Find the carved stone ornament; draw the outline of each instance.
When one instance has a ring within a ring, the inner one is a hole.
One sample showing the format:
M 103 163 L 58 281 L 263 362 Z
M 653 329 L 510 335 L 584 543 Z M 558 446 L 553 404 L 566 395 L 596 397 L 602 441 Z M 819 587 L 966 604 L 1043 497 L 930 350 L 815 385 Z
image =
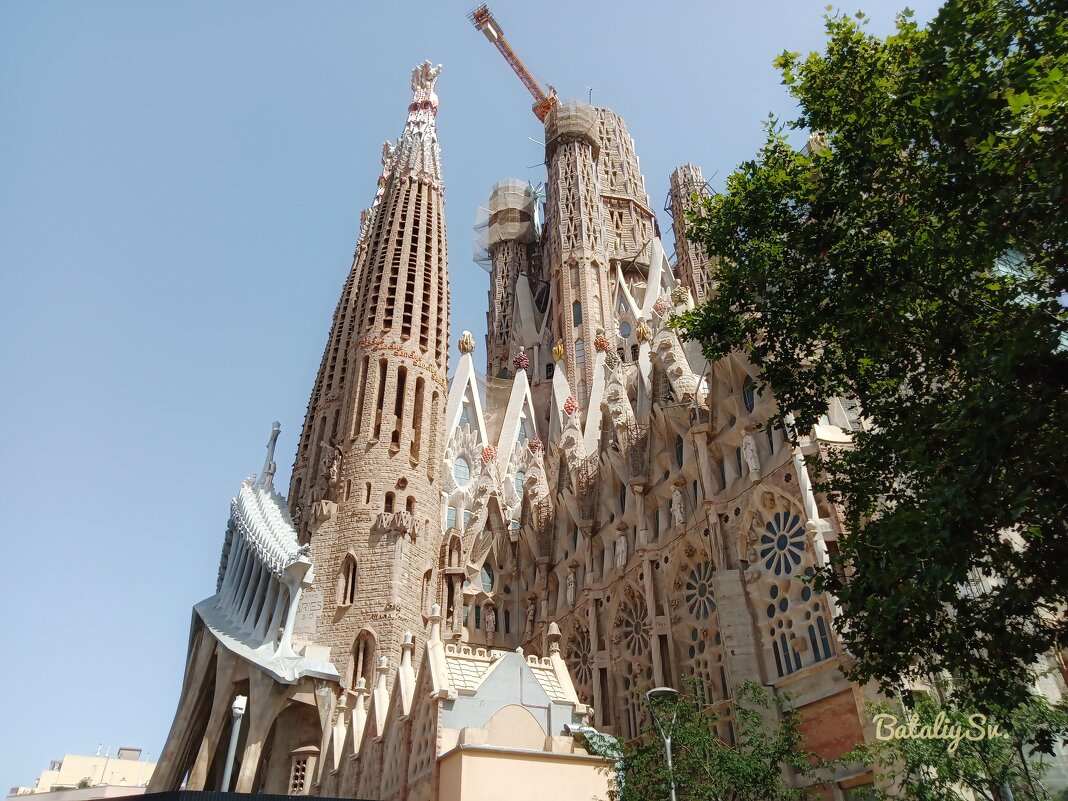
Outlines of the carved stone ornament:
M 524 349 L 520 349 L 520 351 L 513 357 L 512 362 L 513 366 L 516 371 L 524 371 L 529 368 L 530 363 L 529 356 L 526 354 Z
M 564 359 L 565 353 L 565 347 L 562 341 L 558 341 L 553 345 L 552 352 L 553 358 L 555 362 L 560 362 Z
M 688 290 L 684 286 L 680 285 L 673 288 L 670 294 L 671 299 L 675 306 L 685 304 L 689 296 Z
M 577 411 L 578 407 L 577 399 L 573 396 L 569 395 L 564 402 L 563 409 L 566 414 L 571 415 Z
M 462 355 L 471 353 L 475 350 L 476 344 L 473 336 L 470 332 L 465 330 L 459 339 L 458 344 L 458 349 Z
M 651 342 L 653 337 L 651 329 L 646 321 L 642 320 L 638 324 L 635 330 L 635 335 L 638 341 L 646 343 Z

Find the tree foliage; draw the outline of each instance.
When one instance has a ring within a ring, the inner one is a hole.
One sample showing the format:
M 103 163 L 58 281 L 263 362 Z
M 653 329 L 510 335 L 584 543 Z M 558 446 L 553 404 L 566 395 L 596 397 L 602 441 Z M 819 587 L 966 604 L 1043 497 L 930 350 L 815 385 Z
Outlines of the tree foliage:
M 673 768 L 669 775 L 662 741 L 650 722 L 642 738 L 615 749 L 594 746 L 595 751 L 620 762 L 615 790 L 617 801 L 647 801 L 669 798 L 670 780 L 673 775 L 678 801 L 798 801 L 806 796 L 804 791 L 790 786 L 783 771 L 787 766 L 801 775 L 808 775 L 819 760 L 803 750 L 799 713 L 791 708 L 783 711 L 781 720 L 775 721 L 768 692 L 754 682 L 745 682 L 738 688 L 733 705 L 734 746 L 717 738 L 716 730 L 717 716 L 688 697 L 672 702 L 657 701 L 657 713 L 665 724 L 675 718 L 669 732 L 672 740 Z
M 904 799 L 911 801 L 1004 801 L 1006 787 L 1017 801 L 1045 801 L 1050 797 L 1041 781 L 1049 766 L 1040 756 L 1054 753 L 1054 741 L 1068 734 L 1068 707 L 1062 702 L 1054 707 L 1041 695 L 1032 695 L 1012 710 L 993 708 L 989 715 L 951 701 L 942 704 L 925 694 L 910 711 L 883 704 L 872 709 L 878 741 L 860 746 L 850 757 L 879 767 L 880 783 L 869 790 L 873 800 Z
M 818 421 L 832 395 L 856 397 L 873 428 L 855 435 L 853 448 L 823 459 L 824 490 L 846 508 L 848 532 L 841 538 L 839 562 L 851 570 L 823 570 L 818 582 L 842 601 L 845 645 L 857 661 L 850 674 L 857 680 L 878 679 L 885 689 L 913 673 L 954 672 L 984 704 L 1021 701 L 1036 658 L 1065 644 L 1068 586 L 1068 318 L 1064 306 L 1068 281 L 1068 10 L 1063 0 L 950 0 L 925 29 L 902 13 L 895 33 L 884 39 L 865 33 L 862 16 L 828 18 L 825 53 L 784 53 L 776 62 L 801 112 L 785 126 L 772 121 L 762 150 L 728 178 L 725 193 L 712 197 L 690 218 L 691 230 L 716 262 L 717 293 L 707 304 L 674 320 L 683 335 L 701 340 L 711 359 L 742 348 L 762 372 L 762 381 L 803 434 Z M 965 587 L 978 575 L 994 579 L 990 592 L 970 593 Z M 796 130 L 818 131 L 803 148 L 790 145 Z

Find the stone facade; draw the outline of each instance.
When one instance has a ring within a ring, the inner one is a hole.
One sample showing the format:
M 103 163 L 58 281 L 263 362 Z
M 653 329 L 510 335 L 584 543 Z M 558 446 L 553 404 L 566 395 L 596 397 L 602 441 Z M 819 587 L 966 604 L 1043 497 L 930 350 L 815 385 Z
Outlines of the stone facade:
M 703 703 L 717 709 L 722 740 L 734 741 L 731 698 L 747 679 L 795 697 L 810 745 L 832 757 L 873 734 L 861 712 L 874 693 L 844 680 L 834 598 L 814 591 L 801 579 L 826 563 L 842 528 L 837 508 L 813 492 L 805 455 L 848 444 L 860 421 L 854 404 L 831 398 L 827 416 L 796 448 L 772 424 L 776 399 L 756 392 L 756 371 L 741 353 L 711 363 L 667 326 L 671 316 L 714 290 L 707 258 L 687 237 L 685 209 L 704 186 L 699 168 L 687 164 L 672 175 L 670 198 L 677 264 L 667 258 L 627 128 L 611 110 L 562 101 L 545 118 L 547 181 L 542 226 L 534 193 L 521 181 L 502 182 L 491 190 L 486 243 L 490 269 L 486 380 L 479 380 L 471 334 L 459 337 L 460 363 L 447 387 L 448 281 L 442 178 L 436 132 L 438 70 L 425 63 L 412 72 L 413 97 L 403 135 L 383 148 L 383 171 L 339 301 L 301 435 L 287 501 L 274 492 L 270 454 L 260 479 L 246 482 L 233 505 L 216 595 L 195 606 L 183 695 L 151 789 L 220 788 L 233 696 L 250 697 L 233 790 L 386 799 L 480 798 L 498 780 L 524 799 L 546 786 L 604 798 L 604 777 L 573 734 L 587 726 L 629 740 L 646 728 L 646 690 L 692 682 Z M 823 793 L 830 799 L 872 779 L 860 768 L 844 771 Z M 538 784 L 509 780 L 537 772 Z

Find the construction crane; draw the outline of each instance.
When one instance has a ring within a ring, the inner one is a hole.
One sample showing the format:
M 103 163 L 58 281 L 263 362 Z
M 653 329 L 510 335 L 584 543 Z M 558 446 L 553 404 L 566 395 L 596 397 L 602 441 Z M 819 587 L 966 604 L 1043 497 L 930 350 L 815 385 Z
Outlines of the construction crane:
M 500 26 L 489 10 L 486 4 L 481 4 L 467 16 L 472 22 L 500 52 L 535 100 L 532 109 L 539 121 L 544 122 L 549 112 L 557 103 L 557 95 L 554 87 L 548 83 L 548 93 L 543 89 L 518 57 L 506 39 Z

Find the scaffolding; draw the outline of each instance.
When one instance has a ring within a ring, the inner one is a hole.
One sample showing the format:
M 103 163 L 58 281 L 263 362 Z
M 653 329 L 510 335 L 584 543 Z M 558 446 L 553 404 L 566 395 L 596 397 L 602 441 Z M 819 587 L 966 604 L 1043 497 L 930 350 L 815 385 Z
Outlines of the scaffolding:
M 575 487 L 580 517 L 584 520 L 590 520 L 594 518 L 597 507 L 601 482 L 599 478 L 600 454 L 595 454 L 580 461 L 575 470 Z
M 645 475 L 648 467 L 649 437 L 649 424 L 629 423 L 624 430 L 622 449 L 629 465 L 631 478 L 638 478 Z

